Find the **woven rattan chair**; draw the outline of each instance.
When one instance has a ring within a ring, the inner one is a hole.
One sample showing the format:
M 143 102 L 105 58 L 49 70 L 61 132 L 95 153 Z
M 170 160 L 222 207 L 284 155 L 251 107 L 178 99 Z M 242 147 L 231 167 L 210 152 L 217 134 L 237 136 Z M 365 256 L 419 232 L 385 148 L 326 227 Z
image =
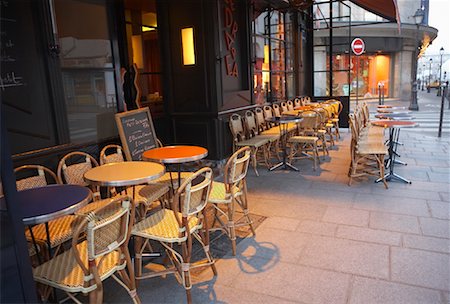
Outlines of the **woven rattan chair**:
M 294 101 L 294 106 L 295 108 L 299 107 L 303 105 L 302 102 L 301 98 L 295 98 Z
M 60 160 L 57 171 L 57 176 L 60 183 L 78 185 L 88 187 L 93 191 L 93 201 L 76 212 L 78 214 L 86 214 L 103 206 L 109 202 L 108 200 L 101 199 L 100 190 L 98 186 L 90 186 L 84 179 L 84 175 L 86 172 L 94 167 L 98 166 L 98 162 L 90 154 L 83 152 L 76 151 L 67 154 Z
M 54 172 L 45 166 L 37 165 L 25 165 L 14 169 L 16 176 L 16 186 L 18 191 L 39 187 L 42 187 L 51 184 L 58 183 L 58 179 Z M 50 244 L 52 248 L 56 248 L 55 255 L 59 250 L 60 246 L 72 238 L 72 225 L 75 219 L 73 216 L 69 215 L 48 222 L 49 234 L 51 242 Z M 47 237 L 45 224 L 40 224 L 35 226 L 31 227 L 25 231 L 26 238 L 30 241 L 34 238 L 37 243 L 42 244 L 43 248 L 46 248 L 47 244 Z M 38 246 L 33 248 L 35 253 Z
M 291 163 L 293 159 L 309 158 L 313 160 L 313 168 L 315 172 L 317 165 L 320 161 L 318 153 L 318 146 L 319 138 L 317 135 L 317 131 L 319 127 L 320 122 L 320 118 L 317 112 L 311 111 L 306 111 L 302 113 L 303 121 L 299 123 L 299 136 L 293 136 L 289 139 L 290 147 L 290 153 L 289 158 Z
M 220 227 L 216 228 L 213 226 L 210 230 L 212 231 L 220 229 L 230 238 L 232 245 L 232 253 L 236 256 L 236 235 L 235 228 L 248 225 L 255 236 L 255 232 L 248 210 L 247 193 L 246 176 L 248 168 L 250 156 L 250 150 L 247 146 L 235 152 L 228 160 L 224 169 L 224 182 L 213 182 L 209 202 L 215 207 L 215 222 L 219 223 Z M 236 204 L 243 210 L 243 217 L 236 220 L 234 218 Z
M 339 124 L 339 117 L 343 109 L 343 105 L 342 104 L 339 100 L 333 99 L 332 100 L 328 100 L 327 103 L 330 104 L 333 108 L 332 116 L 329 121 L 334 125 L 334 129 L 336 137 L 336 140 L 340 139 Z
M 159 276 L 164 276 L 170 273 L 174 273 L 178 275 L 186 291 L 188 303 L 192 303 L 190 290 L 192 286 L 190 273 L 191 269 L 210 265 L 215 275 L 217 275 L 213 259 L 209 251 L 209 236 L 206 212 L 205 208 L 207 203 L 210 190 L 212 175 L 212 170 L 209 168 L 202 168 L 186 179 L 178 189 L 172 201 L 172 209 L 161 209 L 135 225 L 132 233 L 136 238 L 137 249 L 136 254 L 136 279 L 144 279 Z M 150 240 L 157 241 L 161 243 L 174 266 L 161 271 L 149 272 L 143 273 L 142 260 L 142 256 Z M 207 260 L 191 262 L 193 237 L 199 241 L 203 249 Z M 181 254 L 174 245 L 179 243 L 181 248 Z M 194 180 L 203 179 L 200 183 L 194 185 Z
M 373 137 L 361 136 L 360 129 L 357 124 L 354 115 L 349 115 L 349 122 L 352 135 L 351 145 L 350 149 L 351 153 L 351 162 L 349 172 L 349 187 L 351 184 L 353 178 L 360 177 L 367 175 L 373 175 L 379 178 L 383 182 L 386 189 L 389 188 L 384 177 L 384 158 L 388 153 L 387 148 L 384 144 L 384 137 Z
M 294 109 L 294 105 L 292 100 L 289 100 L 286 102 L 288 111 L 293 111 Z
M 118 197 L 113 199 L 106 205 L 84 216 L 75 230 L 71 248 L 47 262 L 35 268 L 33 272 L 35 281 L 64 291 L 75 303 L 82 303 L 73 295 L 77 293 L 89 294 L 89 303 L 103 303 L 103 281 L 111 276 L 128 291 L 134 303 L 141 303 L 136 291 L 133 267 L 128 249 L 128 245 L 133 215 L 131 197 Z
M 283 102 L 280 103 L 281 110 L 281 114 L 285 112 L 288 112 L 288 108 L 287 103 L 283 101 Z
M 233 151 L 235 151 L 242 147 L 249 146 L 251 149 L 251 155 L 252 165 L 256 175 L 259 176 L 257 168 L 259 156 L 262 152 L 264 164 L 269 168 L 270 166 L 267 157 L 267 150 L 270 143 L 269 137 L 261 136 L 256 136 L 249 138 L 245 133 L 244 127 L 241 116 L 237 114 L 233 114 L 230 116 L 229 123 L 230 129 L 233 136 Z

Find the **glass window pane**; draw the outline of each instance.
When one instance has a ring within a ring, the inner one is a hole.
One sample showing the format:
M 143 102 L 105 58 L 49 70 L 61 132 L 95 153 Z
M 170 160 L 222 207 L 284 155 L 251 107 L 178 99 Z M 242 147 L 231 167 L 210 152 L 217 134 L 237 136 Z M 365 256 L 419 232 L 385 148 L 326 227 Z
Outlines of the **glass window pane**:
M 261 105 L 267 102 L 268 93 L 269 89 L 269 72 L 255 71 L 254 76 L 253 82 L 254 86 L 254 96 L 255 104 Z
M 286 98 L 286 92 L 285 87 L 286 89 L 286 84 L 285 73 L 281 73 L 275 72 L 271 74 L 271 81 L 272 89 L 271 94 L 273 102 L 274 101 L 281 100 L 285 100 Z
M 71 143 L 80 143 L 95 140 L 99 140 L 118 135 L 114 119 L 114 114 L 116 111 L 116 93 L 114 75 L 113 71 L 69 71 L 63 71 L 63 81 L 68 120 Z
M 329 96 L 329 89 L 328 91 L 329 84 L 328 86 L 329 80 L 329 73 L 327 72 L 315 72 L 314 75 L 314 96 Z
M 347 71 L 343 71 L 339 72 L 334 72 L 333 75 L 333 91 L 332 95 L 335 96 L 348 96 L 350 92 L 350 88 L 348 80 L 349 74 Z
M 277 39 L 284 40 L 284 14 L 280 12 L 276 11 L 272 11 L 270 22 L 271 25 L 270 30 L 271 37 Z
M 60 56 L 61 67 L 112 67 L 112 54 L 108 28 L 106 7 L 104 3 L 100 2 L 92 2 L 77 0 L 54 0 L 55 11 L 59 40 L 61 49 Z M 80 16 L 82 16 L 82 22 L 80 22 Z
M 254 20 L 254 33 L 256 34 L 265 35 L 263 34 L 268 34 L 268 12 L 256 12 L 255 10 L 255 15 L 257 15 Z
M 271 70 L 274 71 L 284 71 L 285 69 L 285 53 L 284 42 L 279 41 L 275 40 L 271 40 L 271 50 L 272 48 L 271 57 Z
M 294 78 L 294 74 L 292 73 L 288 73 L 287 76 L 287 99 L 291 99 L 295 97 L 295 89 Z
M 142 95 L 141 99 L 141 105 L 145 107 L 149 106 L 153 117 L 163 116 L 164 112 L 163 98 L 162 91 L 162 74 L 140 74 L 140 86 Z

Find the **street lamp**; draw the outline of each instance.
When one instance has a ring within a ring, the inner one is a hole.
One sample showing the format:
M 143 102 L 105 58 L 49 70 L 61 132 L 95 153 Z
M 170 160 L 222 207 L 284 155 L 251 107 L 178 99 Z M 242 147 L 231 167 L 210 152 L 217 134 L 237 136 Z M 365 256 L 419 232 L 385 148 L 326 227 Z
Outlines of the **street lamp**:
M 432 58 L 430 58 L 429 63 L 429 69 L 428 82 L 427 93 L 430 93 L 431 78 Z
M 424 14 L 423 10 L 419 8 L 420 9 L 417 9 L 413 17 L 417 28 L 416 31 L 415 49 L 414 54 L 412 68 L 412 89 L 411 100 L 410 104 L 409 109 L 410 110 L 418 111 L 419 109 L 417 101 L 417 64 L 420 46 L 421 46 L 421 40 L 419 40 L 419 26 L 422 22 L 424 15 Z
M 444 52 L 444 48 L 442 47 L 441 47 L 439 52 L 440 54 L 440 64 L 439 81 L 439 85 L 438 89 L 437 96 L 441 96 L 441 88 L 442 66 L 442 61 Z

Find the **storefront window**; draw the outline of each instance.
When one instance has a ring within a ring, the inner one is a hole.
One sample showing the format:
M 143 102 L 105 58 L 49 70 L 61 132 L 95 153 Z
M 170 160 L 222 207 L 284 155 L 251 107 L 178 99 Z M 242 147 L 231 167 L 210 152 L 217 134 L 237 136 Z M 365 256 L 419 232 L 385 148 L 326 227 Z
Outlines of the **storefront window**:
M 100 140 L 110 137 L 116 136 L 117 132 L 114 123 L 114 117 L 117 102 L 111 41 L 109 35 L 106 5 L 105 1 L 65 0 L 53 0 L 56 25 L 56 31 L 59 38 L 60 54 L 59 54 L 69 129 L 70 143 L 79 143 Z M 79 22 L 79 17 L 83 15 L 83 22 Z
M 292 26 L 291 15 L 283 13 L 279 11 L 269 9 L 262 12 L 254 10 L 253 31 L 253 52 L 255 57 L 253 66 L 254 74 L 253 80 L 254 96 L 254 100 L 256 104 L 262 104 L 294 97 L 295 92 L 294 81 L 294 57 L 293 30 Z
M 155 117 L 163 115 L 163 90 L 160 53 L 158 24 L 156 10 L 156 0 L 124 0 L 125 11 L 128 53 L 130 66 L 136 63 L 139 74 L 139 86 L 142 96 L 140 102 L 141 106 L 148 106 L 152 112 L 152 116 Z
M 356 96 L 357 93 L 359 97 L 368 98 L 374 98 L 378 96 L 379 92 L 379 88 L 384 91 L 384 95 L 388 98 L 390 83 L 390 55 L 382 54 L 368 54 L 370 55 L 352 56 L 351 73 L 350 75 L 351 79 L 351 88 L 350 95 Z M 357 86 L 359 90 L 356 90 Z

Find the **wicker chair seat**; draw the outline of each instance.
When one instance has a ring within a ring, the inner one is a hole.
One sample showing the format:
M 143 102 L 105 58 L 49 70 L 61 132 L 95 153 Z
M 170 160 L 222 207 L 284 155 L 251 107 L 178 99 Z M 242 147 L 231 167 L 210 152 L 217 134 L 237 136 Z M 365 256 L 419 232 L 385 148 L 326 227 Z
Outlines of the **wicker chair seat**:
M 72 238 L 74 220 L 75 221 L 77 217 L 69 215 L 48 222 L 50 240 L 51 242 L 51 247 L 54 248 L 68 241 Z M 36 241 L 42 243 L 47 243 L 47 236 L 45 226 L 45 224 L 40 224 L 32 227 L 33 235 Z M 31 235 L 29 229 L 25 229 L 25 234 L 28 240 L 32 240 Z
M 388 153 L 387 148 L 384 144 L 380 143 L 373 143 L 375 142 L 366 143 L 362 142 L 364 143 L 358 143 L 356 147 L 358 155 L 359 154 L 382 154 L 386 155 Z
M 76 261 L 74 251 L 71 249 L 55 257 L 49 261 L 35 268 L 33 272 L 34 278 L 37 282 L 43 283 L 69 292 L 81 292 L 86 293 L 95 289 L 96 285 L 86 286 L 85 277 L 82 269 Z M 126 264 L 125 262 L 121 265 L 117 264 L 120 262 L 120 256 L 118 251 L 113 251 L 103 257 L 101 263 L 98 260 L 99 266 L 98 271 L 102 281 L 111 275 L 117 270 L 125 269 Z M 88 258 L 87 249 L 87 242 L 83 241 L 77 245 L 80 255 L 85 258 L 84 264 L 87 265 Z
M 140 236 L 147 239 L 150 239 L 169 243 L 182 242 L 186 240 L 188 236 L 181 236 L 178 222 L 176 220 L 174 211 L 169 209 L 161 209 L 133 226 L 132 235 Z M 189 218 L 190 233 L 192 233 L 202 226 L 198 226 L 199 220 L 196 216 Z M 180 220 L 182 217 L 181 213 L 178 214 Z
M 152 184 L 135 186 L 135 200 L 136 204 L 142 203 L 146 204 L 150 204 L 155 201 L 156 201 L 162 196 L 169 192 L 169 187 L 167 184 L 160 183 L 156 183 Z
M 221 182 L 218 182 L 214 181 L 211 186 L 210 196 L 209 197 L 208 201 L 212 203 L 231 203 L 232 201 L 231 193 L 228 193 L 226 190 L 225 184 Z M 236 186 L 235 185 L 233 191 L 236 197 L 237 196 L 242 194 L 242 193 L 240 189 Z
M 172 185 L 171 176 L 172 174 L 173 183 L 174 187 L 178 187 L 178 173 L 176 172 L 171 172 L 173 173 L 166 172 L 164 175 L 157 179 L 151 182 L 152 184 L 154 183 L 158 183 L 168 185 L 170 188 Z M 181 172 L 180 175 L 181 179 L 181 183 L 183 183 L 184 180 L 192 175 L 192 172 Z
M 334 123 L 335 123 L 339 122 L 339 118 L 331 118 L 330 121 Z
M 90 212 L 100 208 L 103 207 L 111 202 L 111 199 L 100 199 L 102 200 L 97 200 L 90 203 L 80 209 L 76 212 L 74 213 L 80 215 L 87 214 Z
M 261 132 L 260 134 L 263 135 L 277 135 L 279 138 L 281 133 L 280 130 L 281 129 L 277 126 L 274 126 L 276 127 L 273 127 L 267 130 Z
M 297 123 L 288 123 L 287 128 L 288 132 L 295 131 L 297 128 Z
M 266 145 L 268 142 L 269 144 L 269 139 L 266 137 L 255 136 L 255 137 L 238 142 L 235 143 L 236 146 L 242 147 L 246 146 L 255 147 L 260 147 Z
M 289 137 L 289 142 L 307 143 L 313 143 L 319 140 L 319 138 L 314 136 L 294 136 L 290 138 Z
M 39 187 L 43 187 L 47 185 L 47 183 L 46 179 L 44 175 L 35 175 L 37 176 L 33 176 L 16 181 L 16 187 L 18 191 L 24 190 L 27 189 Z
M 280 139 L 280 135 L 278 134 L 260 134 L 262 135 L 258 135 L 258 137 L 267 138 L 271 144 L 272 143 L 278 141 Z
M 30 242 L 27 242 L 27 246 L 29 255 L 30 257 L 35 255 L 37 253 L 36 250 L 35 246 Z M 40 251 L 39 245 L 38 247 L 37 245 L 37 250 Z

